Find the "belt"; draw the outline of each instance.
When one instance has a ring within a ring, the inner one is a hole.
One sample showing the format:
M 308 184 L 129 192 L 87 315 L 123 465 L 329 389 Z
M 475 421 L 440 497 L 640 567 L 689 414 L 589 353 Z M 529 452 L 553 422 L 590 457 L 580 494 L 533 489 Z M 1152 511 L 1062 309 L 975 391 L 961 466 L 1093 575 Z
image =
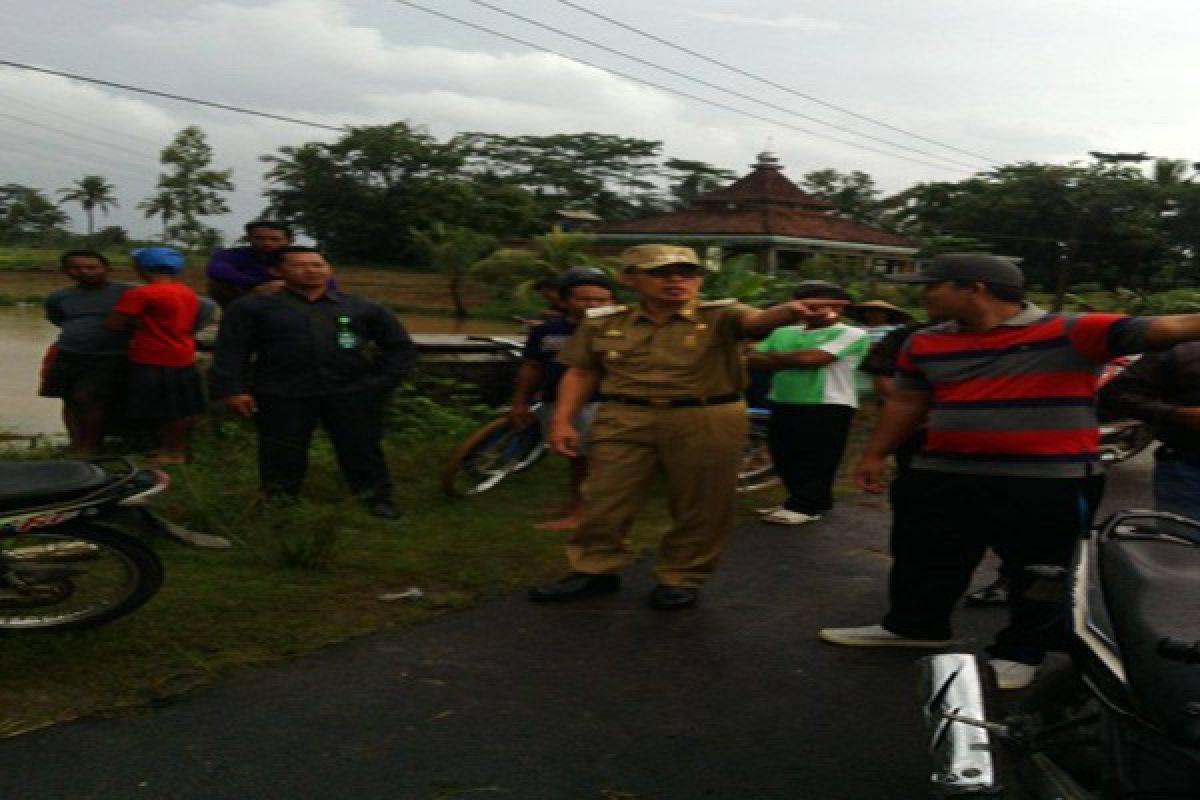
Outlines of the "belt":
M 629 405 L 666 408 L 695 407 L 726 404 L 740 401 L 743 397 L 739 392 L 705 397 L 652 398 L 622 395 L 605 394 L 601 396 L 601 402 L 612 402 Z

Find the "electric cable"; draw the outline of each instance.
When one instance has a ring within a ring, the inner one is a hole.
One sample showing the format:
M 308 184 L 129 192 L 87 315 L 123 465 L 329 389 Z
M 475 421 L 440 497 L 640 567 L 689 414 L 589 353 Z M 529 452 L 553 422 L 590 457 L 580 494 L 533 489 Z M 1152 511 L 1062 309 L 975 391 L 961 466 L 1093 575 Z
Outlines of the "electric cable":
M 961 172 L 961 169 L 906 156 L 808 129 L 718 101 L 696 95 L 590 62 L 577 57 L 568 55 L 508 34 L 421 5 L 410 0 L 393 0 L 391 1 L 484 33 L 500 38 L 637 83 L 739 115 L 815 137 L 863 150 L 950 172 Z
M 4 66 L 67 78 L 84 82 L 208 107 L 267 119 L 343 133 L 347 130 L 345 126 L 334 126 L 307 120 L 211 101 L 116 82 L 0 59 L 0 66 Z
M 978 166 L 939 154 L 860 131 L 800 112 L 736 90 L 728 88 L 643 58 L 496 6 L 484 0 L 468 0 L 474 4 L 570 39 L 700 85 L 830 128 L 892 147 L 937 159 L 975 171 Z M 995 163 L 985 160 L 990 165 Z
M 557 0 L 562 4 L 653 41 L 761 83 L 855 118 L 938 146 L 994 164 L 1003 163 L 998 160 L 891 124 L 822 99 L 682 46 L 628 24 L 587 8 L 570 0 Z
M 63 136 L 77 139 L 96 145 L 109 148 L 145 160 L 158 161 L 154 157 L 143 151 L 138 151 L 118 145 L 106 142 L 52 126 L 36 122 L 0 111 L 0 118 L 4 118 Z

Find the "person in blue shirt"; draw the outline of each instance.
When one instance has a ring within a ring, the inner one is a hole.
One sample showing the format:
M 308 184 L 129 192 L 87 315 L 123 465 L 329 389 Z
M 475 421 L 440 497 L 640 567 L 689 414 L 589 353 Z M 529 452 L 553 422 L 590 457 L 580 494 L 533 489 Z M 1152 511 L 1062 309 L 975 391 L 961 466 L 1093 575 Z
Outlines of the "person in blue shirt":
M 540 393 L 541 403 L 535 416 L 544 431 L 548 431 L 559 383 L 566 369 L 556 358 L 588 309 L 612 305 L 614 301 L 613 286 L 600 270 L 576 270 L 565 273 L 558 285 L 559 301 L 566 315 L 534 326 L 529 333 L 511 402 L 510 416 L 516 424 L 523 426 L 534 422 L 535 414 L 530 410 L 535 399 Z M 569 467 L 570 498 L 562 517 L 534 526 L 542 530 L 572 530 L 579 526 L 582 503 L 581 488 L 587 473 L 586 448 L 581 448 L 577 456 L 571 459 Z M 584 406 L 576 417 L 575 427 L 585 437 L 598 406 L 594 400 Z
M 105 255 L 92 250 L 69 250 L 60 257 L 60 268 L 76 285 L 54 291 L 45 299 L 45 317 L 61 331 L 44 360 L 39 396 L 62 398 L 63 418 L 68 437 L 68 453 L 74 457 L 87 458 L 96 456 L 125 396 L 128 373 L 126 356 L 128 334 L 107 332 L 102 324 L 119 297 L 134 284 L 110 280 L 111 268 Z

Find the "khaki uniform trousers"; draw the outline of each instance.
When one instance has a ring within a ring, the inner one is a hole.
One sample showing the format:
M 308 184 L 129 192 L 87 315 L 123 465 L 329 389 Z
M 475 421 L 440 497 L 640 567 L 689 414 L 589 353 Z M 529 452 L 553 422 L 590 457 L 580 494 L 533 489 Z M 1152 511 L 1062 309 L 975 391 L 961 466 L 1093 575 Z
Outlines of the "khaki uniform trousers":
M 603 403 L 593 426 L 588 476 L 583 487 L 583 520 L 567 544 L 567 557 L 573 571 L 594 574 L 610 573 L 622 568 L 632 557 L 626 536 L 645 502 L 657 466 L 665 476 L 673 525 L 662 541 L 654 570 L 659 584 L 698 588 L 712 573 L 725 548 L 733 523 L 737 477 L 747 430 L 746 406 L 740 402 L 704 407 L 662 408 Z

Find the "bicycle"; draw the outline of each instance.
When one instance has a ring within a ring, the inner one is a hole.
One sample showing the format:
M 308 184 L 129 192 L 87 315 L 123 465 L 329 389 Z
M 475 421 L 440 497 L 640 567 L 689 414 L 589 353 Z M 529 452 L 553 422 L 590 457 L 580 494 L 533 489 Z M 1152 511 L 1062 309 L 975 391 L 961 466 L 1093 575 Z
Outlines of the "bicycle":
M 528 469 L 544 455 L 547 449 L 540 422 L 536 420 L 523 427 L 518 427 L 506 413 L 502 413 L 469 435 L 453 452 L 442 472 L 441 485 L 444 492 L 452 497 L 468 497 L 490 490 L 510 475 Z M 536 403 L 529 409 L 535 413 L 542 404 Z
M 509 476 L 527 469 L 543 457 L 547 449 L 541 425 L 537 420 L 518 428 L 506 412 L 494 418 L 468 436 L 453 452 L 442 472 L 441 485 L 444 492 L 451 497 L 469 497 L 492 489 Z M 757 491 L 775 485 L 778 481 L 767 444 L 767 426 L 770 415 L 769 409 L 749 408 L 749 429 L 738 477 L 737 492 Z M 536 413 L 541 403 L 530 408 Z

